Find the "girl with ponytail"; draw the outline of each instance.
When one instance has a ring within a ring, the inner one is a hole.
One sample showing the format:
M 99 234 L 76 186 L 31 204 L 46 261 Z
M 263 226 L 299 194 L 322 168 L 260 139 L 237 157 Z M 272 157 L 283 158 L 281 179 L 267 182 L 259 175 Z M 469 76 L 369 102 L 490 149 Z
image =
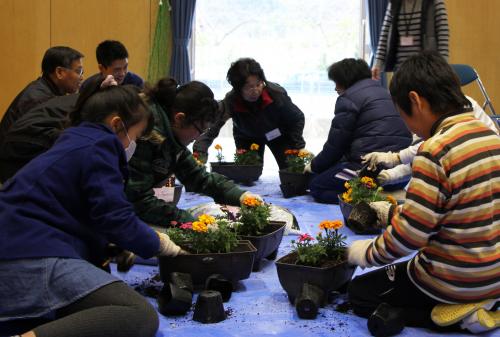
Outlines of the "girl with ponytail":
M 136 151 L 129 164 L 130 174 L 126 189 L 127 196 L 134 205 L 137 213 L 142 220 L 150 224 L 166 227 L 170 225 L 171 221 L 184 222 L 195 220 L 187 211 L 177 208 L 175 204 L 156 198 L 153 188 L 164 186 L 166 181 L 173 175 L 184 185 L 187 191 L 200 193 L 214 198 L 215 202 L 232 205 L 240 205 L 240 200 L 246 192 L 240 189 L 225 177 L 217 174 L 206 172 L 205 167 L 198 164 L 187 146 L 207 131 L 212 123 L 217 119 L 218 105 L 210 88 L 201 82 L 194 81 L 178 86 L 176 81 L 171 78 L 162 78 L 153 88 L 145 88 L 149 107 L 154 116 L 155 124 L 151 136 L 139 139 Z

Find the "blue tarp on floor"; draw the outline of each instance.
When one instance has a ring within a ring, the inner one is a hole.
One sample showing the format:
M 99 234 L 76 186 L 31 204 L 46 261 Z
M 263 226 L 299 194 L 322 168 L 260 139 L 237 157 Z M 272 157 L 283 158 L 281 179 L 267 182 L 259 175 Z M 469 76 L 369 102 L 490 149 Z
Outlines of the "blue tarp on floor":
M 192 320 L 193 310 L 181 317 L 165 317 L 160 314 L 160 329 L 156 336 L 192 337 L 209 336 L 219 337 L 230 336 L 252 337 L 261 336 L 284 336 L 288 337 L 311 336 L 370 336 L 366 326 L 366 320 L 353 315 L 335 311 L 335 303 L 322 308 L 316 320 L 303 320 L 298 318 L 294 307 L 290 304 L 286 295 L 279 283 L 274 262 L 264 260 L 261 271 L 252 273 L 249 279 L 240 281 L 238 290 L 224 306 L 229 316 L 225 321 L 215 324 L 202 324 Z M 289 209 L 295 214 L 302 230 L 311 234 L 318 233 L 318 224 L 323 220 L 343 219 L 338 206 L 314 203 L 310 196 L 304 196 L 287 199 L 282 198 L 279 188 L 279 179 L 276 172 L 265 172 L 262 178 L 253 186 L 247 188 L 263 196 L 266 201 Z M 115 273 L 134 286 L 158 273 L 158 267 L 137 265 L 127 274 Z M 179 205 L 182 209 L 199 204 L 212 201 L 210 198 L 184 192 Z M 415 337 L 443 335 L 422 329 L 405 328 L 400 336 Z M 279 249 L 278 258 L 288 253 L 291 249 L 290 242 L 295 236 L 285 236 Z M 348 228 L 342 228 L 343 233 L 348 236 L 348 242 L 366 237 L 354 235 Z M 491 337 L 500 335 L 492 332 L 481 336 Z M 361 271 L 358 267 L 356 274 L 368 271 L 368 269 Z M 468 336 L 454 333 L 447 336 Z M 155 307 L 156 302 L 150 299 Z

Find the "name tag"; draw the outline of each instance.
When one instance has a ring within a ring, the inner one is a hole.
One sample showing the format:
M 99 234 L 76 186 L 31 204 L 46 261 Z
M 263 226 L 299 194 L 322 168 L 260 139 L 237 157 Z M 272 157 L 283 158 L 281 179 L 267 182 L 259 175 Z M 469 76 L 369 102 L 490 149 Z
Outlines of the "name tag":
M 400 45 L 403 46 L 413 46 L 414 44 L 414 37 L 412 36 L 401 36 L 400 39 Z
M 265 134 L 267 140 L 270 141 L 277 138 L 281 136 L 281 133 L 279 129 L 277 128 Z

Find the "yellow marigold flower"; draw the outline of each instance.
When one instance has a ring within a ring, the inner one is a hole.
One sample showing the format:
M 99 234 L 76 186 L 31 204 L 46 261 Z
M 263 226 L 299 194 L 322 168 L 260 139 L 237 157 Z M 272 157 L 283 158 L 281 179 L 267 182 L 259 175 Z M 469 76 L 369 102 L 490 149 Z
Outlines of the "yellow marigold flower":
M 247 197 L 243 200 L 243 204 L 247 206 L 252 207 L 260 206 L 262 203 L 261 201 L 256 198 L 252 197 Z
M 397 201 L 393 196 L 389 195 L 386 197 L 387 201 L 396 206 L 397 205 Z
M 351 188 L 351 186 L 347 180 L 344 184 L 344 186 L 347 190 Z
M 207 232 L 208 230 L 208 228 L 206 224 L 200 221 L 196 221 L 192 223 L 192 230 L 198 232 Z
M 205 214 L 203 214 L 198 217 L 198 221 L 203 222 L 203 223 L 209 225 L 207 224 L 212 224 L 216 222 L 215 218 L 212 216 Z
M 255 151 L 259 150 L 259 145 L 255 143 L 253 143 L 252 145 L 251 143 L 250 150 Z
M 360 181 L 369 189 L 377 187 L 377 185 L 373 179 L 373 178 L 368 177 L 364 176 L 366 177 L 362 177 Z
M 215 147 L 216 150 L 222 150 L 222 146 L 220 144 L 216 144 Z
M 352 196 L 351 198 L 352 189 L 347 190 L 349 191 L 343 193 L 342 196 L 343 201 L 347 203 L 353 202 L 352 201 Z

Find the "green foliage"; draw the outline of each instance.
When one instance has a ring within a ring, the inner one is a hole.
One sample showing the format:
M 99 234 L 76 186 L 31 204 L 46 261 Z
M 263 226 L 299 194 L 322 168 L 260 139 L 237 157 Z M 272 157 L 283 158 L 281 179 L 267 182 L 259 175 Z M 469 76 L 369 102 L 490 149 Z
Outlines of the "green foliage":
M 270 206 L 259 200 L 252 197 L 244 199 L 240 212 L 239 223 L 237 227 L 237 231 L 239 235 L 252 235 L 250 236 L 265 234 L 264 230 L 269 223 L 270 211 Z
M 293 240 L 291 242 L 295 252 L 297 253 L 297 264 L 311 266 L 319 266 L 322 262 L 327 256 L 326 250 L 324 246 L 312 242 L 315 240 L 307 234 L 302 234 L 297 241 Z
M 262 159 L 259 154 L 257 150 L 252 150 L 238 149 L 235 154 L 234 156 L 234 160 L 235 164 L 240 165 L 262 165 Z
M 313 154 L 305 150 L 298 150 L 290 149 L 285 151 L 287 167 L 287 172 L 298 173 L 303 173 L 305 166 L 311 162 L 313 158 Z

